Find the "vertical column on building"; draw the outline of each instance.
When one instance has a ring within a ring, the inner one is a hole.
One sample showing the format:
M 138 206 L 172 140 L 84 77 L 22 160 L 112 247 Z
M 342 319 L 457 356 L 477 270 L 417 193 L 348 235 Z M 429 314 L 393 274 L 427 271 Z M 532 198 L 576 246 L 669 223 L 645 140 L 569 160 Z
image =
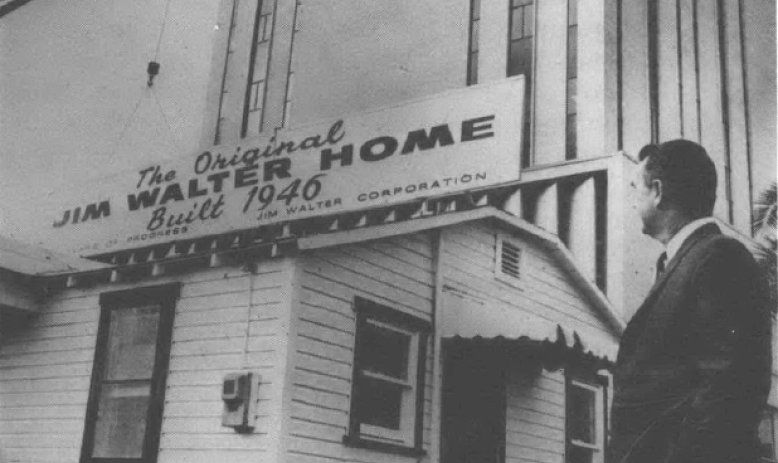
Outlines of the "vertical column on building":
M 682 121 L 679 76 L 679 31 L 677 27 L 678 11 L 677 0 L 656 0 L 658 4 L 658 60 L 659 68 L 658 72 L 659 114 L 659 141 L 665 141 L 682 137 L 681 128 Z
M 606 202 L 606 211 L 607 217 L 606 228 L 607 240 L 605 257 L 607 262 L 606 284 L 608 298 L 622 315 L 625 313 L 625 278 L 626 266 L 625 249 L 628 231 L 624 224 L 634 223 L 635 217 L 628 217 L 630 199 L 628 194 L 632 171 L 629 167 L 633 164 L 625 155 L 613 156 L 608 171 Z
M 506 75 L 506 51 L 508 47 L 508 20 L 509 0 L 501 0 L 497 1 L 480 1 L 479 58 L 478 83 L 486 83 L 504 79 Z
M 619 45 L 620 33 L 619 29 L 620 23 L 619 13 L 621 0 L 602 0 L 604 5 L 603 29 L 604 33 L 603 63 L 604 69 L 602 94 L 604 118 L 603 123 L 603 154 L 611 154 L 621 149 L 619 134 L 619 110 L 620 100 L 619 79 L 620 65 L 619 58 L 620 54 Z M 582 17 L 579 21 L 581 29 L 587 20 Z M 581 155 L 587 156 L 587 147 Z M 581 74 L 586 71 L 580 70 Z
M 266 129 L 281 128 L 284 124 L 288 125 L 289 121 L 285 121 L 285 113 L 287 109 L 289 93 L 291 86 L 292 71 L 291 67 L 293 46 L 298 8 L 298 0 L 276 0 L 275 10 L 273 43 L 270 55 L 268 78 L 266 83 L 267 89 L 264 126 Z
M 697 64 L 696 53 L 696 16 L 694 8 L 694 0 L 678 0 L 680 24 L 679 31 L 680 43 L 679 43 L 681 58 L 680 62 L 681 78 L 681 94 L 680 103 L 682 108 L 681 133 L 682 137 L 690 140 L 699 141 L 699 126 Z
M 557 235 L 559 226 L 558 209 L 558 187 L 557 183 L 553 183 L 545 188 L 538 196 L 536 201 L 534 223 L 538 226 Z
M 608 68 L 616 69 L 616 53 L 612 53 L 610 60 L 606 55 L 606 49 L 610 46 L 607 42 L 609 36 L 607 29 L 616 27 L 615 22 L 606 22 L 606 18 L 615 8 L 615 1 L 591 0 L 578 0 L 577 89 L 577 122 L 578 158 L 595 157 L 610 154 L 606 147 L 606 140 L 616 140 L 615 122 L 610 127 L 606 123 L 607 110 L 615 113 L 616 94 L 615 89 L 615 73 L 612 82 L 607 82 L 606 77 L 611 75 Z
M 595 221 L 596 215 L 595 192 L 595 181 L 594 177 L 589 177 L 574 188 L 570 196 L 570 208 L 568 246 L 580 269 L 590 280 L 594 281 L 596 274 L 596 230 Z
M 522 209 L 522 190 L 518 189 L 507 198 L 502 206 L 502 210 L 520 218 L 523 216 Z
M 721 76 L 717 3 L 713 1 L 696 1 L 697 14 L 700 110 L 701 142 L 716 165 L 718 176 L 717 198 L 715 210 L 715 215 L 722 220 L 729 221 L 729 204 L 728 185 L 729 177 L 727 144 L 725 138 L 722 109 L 722 85 Z
M 729 104 L 729 115 L 728 122 L 730 146 L 732 195 L 734 226 L 745 233 L 751 228 L 751 193 L 749 147 L 747 137 L 745 90 L 743 69 L 745 64 L 742 54 L 741 39 L 739 2 L 731 1 L 720 2 L 724 8 L 721 12 L 725 26 L 726 61 L 727 71 L 727 81 Z
M 535 121 L 534 164 L 539 165 L 557 163 L 565 160 L 566 138 L 566 65 L 567 7 L 567 0 L 545 0 L 536 3 L 537 14 L 536 37 Z
M 647 3 L 642 1 L 621 0 L 622 54 L 623 58 L 622 67 L 623 72 L 622 79 L 623 149 L 631 155 L 636 156 L 640 148 L 651 140 L 651 135 L 648 73 L 647 64 Z

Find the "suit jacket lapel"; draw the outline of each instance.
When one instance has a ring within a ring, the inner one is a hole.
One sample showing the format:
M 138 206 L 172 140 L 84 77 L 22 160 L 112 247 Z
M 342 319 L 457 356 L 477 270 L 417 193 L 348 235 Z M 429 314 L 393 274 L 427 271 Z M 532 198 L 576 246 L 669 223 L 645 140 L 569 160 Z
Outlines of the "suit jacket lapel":
M 660 276 L 654 284 L 638 310 L 633 317 L 634 323 L 629 323 L 635 326 L 629 331 L 634 331 L 642 324 L 654 302 L 667 282 L 670 277 L 676 269 L 683 258 L 694 246 L 699 241 L 704 237 L 713 234 L 720 234 L 722 230 L 715 224 L 711 223 L 703 226 L 690 235 L 673 258 L 668 262 L 665 270 Z

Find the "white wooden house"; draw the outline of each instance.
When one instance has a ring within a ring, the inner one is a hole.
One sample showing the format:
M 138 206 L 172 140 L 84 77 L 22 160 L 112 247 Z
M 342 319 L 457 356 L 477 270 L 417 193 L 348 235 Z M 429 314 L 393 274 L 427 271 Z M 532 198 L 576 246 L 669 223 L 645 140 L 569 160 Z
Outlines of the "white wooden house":
M 51 273 L 13 267 L 5 270 L 26 275 L 39 298 L 33 307 L 5 308 L 0 346 L 0 442 L 7 461 L 93 461 L 89 457 L 119 457 L 161 462 L 486 461 L 525 461 L 562 462 L 570 451 L 592 455 L 579 461 L 601 461 L 608 391 L 607 367 L 614 358 L 621 324 L 601 292 L 582 275 L 557 237 L 489 205 L 461 210 L 455 200 L 445 213 L 418 214 L 412 218 L 254 244 L 243 237 L 234 248 L 224 237 L 171 244 L 158 249 L 114 253 L 115 264 L 99 266 L 89 261 Z M 222 382 L 227 374 L 250 371 L 260 378 L 254 406 L 243 433 L 222 425 Z

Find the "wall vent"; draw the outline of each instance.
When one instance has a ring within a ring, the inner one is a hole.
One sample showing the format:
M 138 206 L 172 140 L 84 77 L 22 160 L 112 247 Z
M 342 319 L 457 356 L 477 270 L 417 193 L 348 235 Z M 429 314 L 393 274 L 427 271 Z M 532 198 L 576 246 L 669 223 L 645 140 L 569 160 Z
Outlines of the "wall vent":
M 502 239 L 500 248 L 500 270 L 502 274 L 516 279 L 520 279 L 520 270 L 521 248 L 507 240 Z

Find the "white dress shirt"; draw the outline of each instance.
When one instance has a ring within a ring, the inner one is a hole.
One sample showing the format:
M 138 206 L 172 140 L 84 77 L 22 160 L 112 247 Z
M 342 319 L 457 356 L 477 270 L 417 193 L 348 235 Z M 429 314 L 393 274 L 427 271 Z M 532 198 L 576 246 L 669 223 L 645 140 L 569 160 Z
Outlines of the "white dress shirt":
M 706 217 L 704 218 L 698 219 L 691 222 L 686 225 L 673 236 L 668 242 L 666 246 L 667 262 L 669 262 L 677 253 L 683 244 L 695 231 L 704 226 L 711 223 L 715 223 L 715 220 L 711 217 Z
M 654 281 L 656 282 L 664 271 L 668 262 L 673 258 L 684 243 L 692 234 L 700 228 L 710 223 L 715 223 L 714 219 L 710 217 L 694 220 L 686 225 L 671 238 L 666 245 L 665 250 L 660 256 L 655 267 L 655 276 Z

